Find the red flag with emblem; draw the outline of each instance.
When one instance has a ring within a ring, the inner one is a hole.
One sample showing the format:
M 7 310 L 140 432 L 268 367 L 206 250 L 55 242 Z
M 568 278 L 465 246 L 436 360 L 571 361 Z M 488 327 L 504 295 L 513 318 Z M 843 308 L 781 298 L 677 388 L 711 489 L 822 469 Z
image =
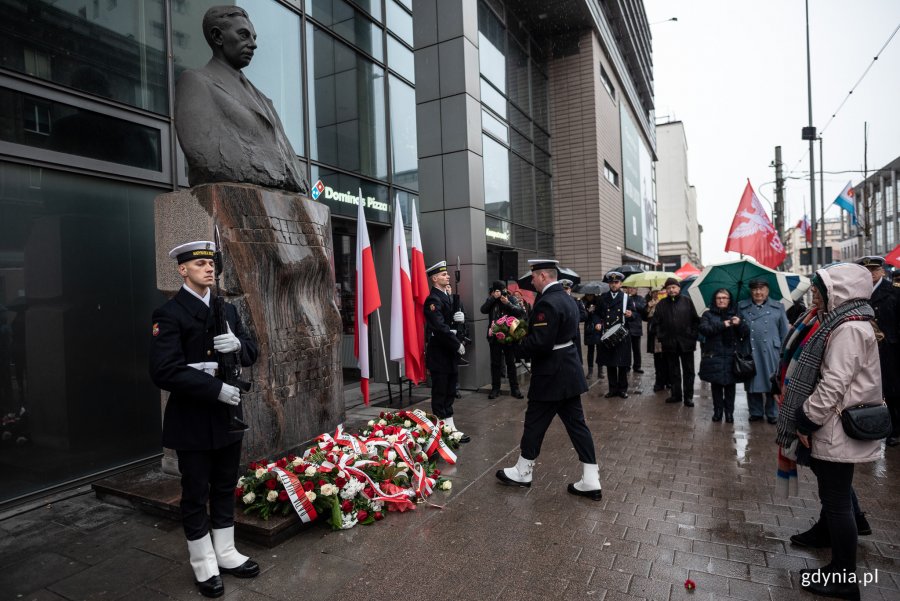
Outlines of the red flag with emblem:
M 725 250 L 744 254 L 752 257 L 761 264 L 773 269 L 777 268 L 785 259 L 786 253 L 783 245 L 772 223 L 755 193 L 748 179 L 745 189 L 733 220 L 726 244 Z

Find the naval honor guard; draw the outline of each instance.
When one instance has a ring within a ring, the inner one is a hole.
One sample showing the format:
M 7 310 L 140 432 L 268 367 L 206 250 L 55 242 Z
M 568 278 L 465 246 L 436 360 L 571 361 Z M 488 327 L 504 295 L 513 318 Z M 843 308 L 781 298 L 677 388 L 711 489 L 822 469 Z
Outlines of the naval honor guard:
M 181 476 L 181 515 L 195 581 L 204 597 L 219 597 L 225 593 L 220 573 L 251 579 L 260 573 L 258 564 L 237 551 L 234 544 L 234 490 L 237 483 L 243 431 L 235 431 L 231 423 L 232 410 L 240 411 L 240 390 L 217 378 L 217 353 L 238 353 L 242 367 L 253 365 L 258 355 L 257 345 L 232 304 L 225 304 L 228 333 L 215 335 L 216 323 L 210 306 L 211 288 L 215 282 L 215 244 L 206 240 L 181 245 L 171 250 L 169 256 L 177 261 L 177 269 L 184 282 L 177 294 L 153 313 L 150 358 L 150 377 L 158 387 L 171 393 L 165 408 L 162 446 L 176 450 Z
M 607 367 L 609 388 L 605 398 L 619 397 L 628 398 L 627 390 L 628 386 L 627 373 L 631 364 L 631 342 L 628 322 L 632 317 L 634 309 L 633 301 L 621 288 L 625 276 L 617 271 L 609 271 L 603 279 L 609 286 L 610 290 L 600 295 L 597 302 L 603 335 L 598 350 L 598 364 Z M 616 332 L 611 332 L 615 325 L 620 325 Z
M 530 317 L 528 333 L 519 344 L 517 351 L 523 358 L 531 360 L 531 378 L 523 433 L 520 444 L 520 456 L 515 466 L 499 470 L 495 475 L 505 485 L 531 487 L 534 464 L 540 452 L 543 439 L 554 417 L 558 415 L 565 426 L 582 466 L 582 479 L 567 486 L 568 493 L 598 501 L 602 499 L 602 494 L 594 442 L 584 417 L 581 396 L 588 388 L 574 343 L 580 320 L 577 305 L 558 282 L 558 260 L 529 260 L 533 287 L 538 293 Z

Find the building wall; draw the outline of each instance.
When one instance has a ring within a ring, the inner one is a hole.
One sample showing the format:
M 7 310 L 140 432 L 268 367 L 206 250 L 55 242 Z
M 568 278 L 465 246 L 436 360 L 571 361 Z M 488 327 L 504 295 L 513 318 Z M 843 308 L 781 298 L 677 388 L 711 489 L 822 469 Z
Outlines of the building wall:
M 682 256 L 681 263 L 689 261 L 698 266 L 702 265 L 700 254 L 700 229 L 698 221 L 696 197 L 696 188 L 690 184 L 688 161 L 688 145 L 684 125 L 681 121 L 657 125 L 657 150 L 659 158 L 657 165 L 657 202 L 659 217 L 659 230 L 660 256 Z

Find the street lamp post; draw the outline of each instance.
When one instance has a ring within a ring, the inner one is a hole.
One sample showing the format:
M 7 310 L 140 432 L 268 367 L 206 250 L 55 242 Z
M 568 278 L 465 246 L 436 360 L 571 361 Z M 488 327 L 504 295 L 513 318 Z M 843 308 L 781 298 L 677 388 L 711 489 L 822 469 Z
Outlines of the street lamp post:
M 809 141 L 810 183 L 810 192 L 811 196 L 810 209 L 812 236 L 812 248 L 811 269 L 814 274 L 818 265 L 818 253 L 815 226 L 816 222 L 815 185 L 815 167 L 814 144 L 816 137 L 816 129 L 813 125 L 811 82 L 811 69 L 809 23 L 809 0 L 805 1 L 806 12 L 806 38 L 807 60 L 808 98 L 808 114 L 809 126 L 803 128 L 802 139 Z

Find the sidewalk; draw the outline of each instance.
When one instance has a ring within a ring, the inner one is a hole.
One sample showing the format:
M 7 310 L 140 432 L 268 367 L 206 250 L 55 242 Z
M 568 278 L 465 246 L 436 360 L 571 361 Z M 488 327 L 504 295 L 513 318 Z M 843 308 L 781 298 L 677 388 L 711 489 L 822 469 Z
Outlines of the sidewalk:
M 474 440 L 460 449 L 458 466 L 441 468 L 454 481 L 451 492 L 436 492 L 431 500 L 444 509 L 422 505 L 406 515 L 392 514 L 376 525 L 336 533 L 316 524 L 273 550 L 244 544 L 241 549 L 259 562 L 264 572 L 250 581 L 225 576 L 226 601 L 316 600 L 448 600 L 517 599 L 627 600 L 740 599 L 777 601 L 815 599 L 799 589 L 798 569 L 825 564 L 829 553 L 790 546 L 787 537 L 810 526 L 819 508 L 811 472 L 801 469 L 801 499 L 773 499 L 775 464 L 774 425 L 747 422 L 746 399 L 739 393 L 734 425 L 712 422 L 709 391 L 700 387 L 694 409 L 664 404 L 664 393 L 651 394 L 652 370 L 634 381 L 630 399 L 604 399 L 606 381 L 597 382 L 584 397 L 585 412 L 597 444 L 604 498 L 598 503 L 566 494 L 565 484 L 580 478 L 580 464 L 559 421 L 548 431 L 531 490 L 499 486 L 493 472 L 516 461 L 525 403 L 506 396 L 490 401 L 484 393 L 465 394 L 456 404 L 456 422 Z M 122 599 L 142 601 L 202 599 L 193 583 L 180 524 L 98 501 L 87 488 L 52 503 L 0 520 L 0 600 L 51 601 L 93 599 Z M 900 600 L 900 448 L 892 448 L 882 461 L 857 467 L 854 485 L 874 531 L 859 542 L 859 574 L 877 572 L 878 580 L 863 589 L 863 600 Z M 348 411 L 348 421 L 362 420 L 382 409 L 359 407 Z M 688 577 L 697 584 L 693 594 L 683 588 Z

